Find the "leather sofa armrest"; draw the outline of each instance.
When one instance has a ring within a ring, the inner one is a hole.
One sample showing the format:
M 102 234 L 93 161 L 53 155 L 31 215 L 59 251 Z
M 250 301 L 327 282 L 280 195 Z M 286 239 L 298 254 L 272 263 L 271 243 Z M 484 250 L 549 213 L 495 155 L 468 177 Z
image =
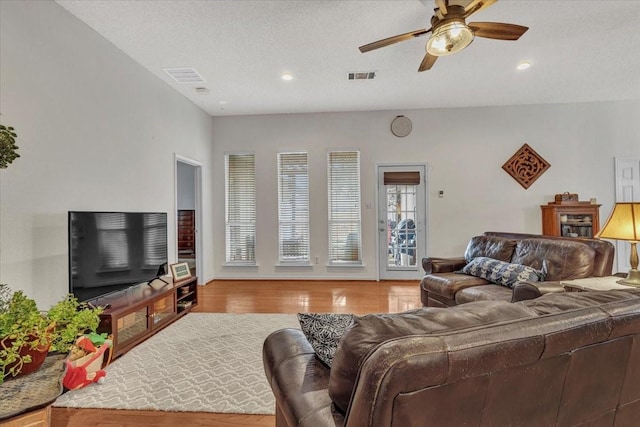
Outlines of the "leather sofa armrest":
M 559 281 L 545 281 L 541 282 L 518 282 L 513 289 L 511 302 L 515 302 L 538 298 L 543 295 L 549 293 L 558 293 L 565 292 L 564 288 Z
M 453 272 L 459 270 L 467 264 L 467 260 L 463 257 L 451 258 L 446 258 L 428 257 L 422 259 L 422 265 L 424 270 L 426 274 L 439 273 Z

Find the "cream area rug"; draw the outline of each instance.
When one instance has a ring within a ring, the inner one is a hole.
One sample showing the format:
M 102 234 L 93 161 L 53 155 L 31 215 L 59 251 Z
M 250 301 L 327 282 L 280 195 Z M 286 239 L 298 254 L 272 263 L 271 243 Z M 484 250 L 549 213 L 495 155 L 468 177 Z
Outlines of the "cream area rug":
M 190 313 L 117 359 L 106 368 L 106 376 L 104 384 L 92 384 L 82 389 L 66 392 L 53 405 L 59 407 L 121 409 L 256 414 L 274 414 L 275 401 L 263 370 L 262 347 L 264 340 L 271 332 L 284 328 L 300 328 L 295 314 L 246 314 Z

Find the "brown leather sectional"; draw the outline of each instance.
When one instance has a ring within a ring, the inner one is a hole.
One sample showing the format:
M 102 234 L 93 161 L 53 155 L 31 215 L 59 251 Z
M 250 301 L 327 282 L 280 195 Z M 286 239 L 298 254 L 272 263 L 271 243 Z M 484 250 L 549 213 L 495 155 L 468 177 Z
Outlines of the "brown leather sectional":
M 480 301 L 447 308 L 426 307 L 406 313 L 360 316 L 341 338 L 331 369 L 320 363 L 301 330 L 285 329 L 274 332 L 265 341 L 263 349 L 264 369 L 276 401 L 276 426 L 322 427 L 453 426 L 637 426 L 640 418 L 640 290 L 605 292 L 553 293 L 522 302 Z
M 518 301 L 535 298 L 546 293 L 564 291 L 559 281 L 597 276 L 610 276 L 612 271 L 615 249 L 610 242 L 597 239 L 568 238 L 516 233 L 487 232 L 480 236 L 476 236 L 471 239 L 463 257 L 451 258 L 423 258 L 422 264 L 426 274 L 420 284 L 422 306 L 446 307 L 479 300 Z M 545 281 L 513 286 L 514 288 L 493 284 L 484 279 L 455 272 L 460 270 L 472 259 L 479 256 L 491 258 L 510 263 L 530 266 L 537 270 L 546 269 Z

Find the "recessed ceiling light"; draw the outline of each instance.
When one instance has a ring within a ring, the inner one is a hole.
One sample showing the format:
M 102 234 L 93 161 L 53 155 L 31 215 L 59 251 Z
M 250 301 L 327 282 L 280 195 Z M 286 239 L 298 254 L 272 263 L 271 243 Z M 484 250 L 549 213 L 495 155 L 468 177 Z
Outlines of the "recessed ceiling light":
M 532 65 L 528 62 L 524 61 L 520 63 L 519 63 L 517 67 L 518 70 L 523 70 L 527 69 Z
M 293 79 L 293 76 L 289 73 L 285 73 L 281 75 L 281 79 L 287 81 L 289 81 Z
M 218 104 L 222 105 L 226 105 L 228 102 L 229 101 L 222 100 L 217 102 L 219 103 Z

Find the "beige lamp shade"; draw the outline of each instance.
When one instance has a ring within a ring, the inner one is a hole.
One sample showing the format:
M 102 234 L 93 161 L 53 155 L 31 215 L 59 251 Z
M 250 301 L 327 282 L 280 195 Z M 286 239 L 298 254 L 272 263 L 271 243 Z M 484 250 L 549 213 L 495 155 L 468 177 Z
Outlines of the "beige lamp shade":
M 637 244 L 640 239 L 640 202 L 632 203 L 616 203 L 614 209 L 602 230 L 595 237 L 629 241 L 631 246 L 630 259 L 630 268 L 627 277 L 617 282 L 624 285 L 640 287 L 640 271 L 638 270 L 639 256 L 638 258 Z
M 624 203 L 616 203 L 614 209 L 603 228 L 595 237 L 610 239 L 640 242 L 640 203 Z

